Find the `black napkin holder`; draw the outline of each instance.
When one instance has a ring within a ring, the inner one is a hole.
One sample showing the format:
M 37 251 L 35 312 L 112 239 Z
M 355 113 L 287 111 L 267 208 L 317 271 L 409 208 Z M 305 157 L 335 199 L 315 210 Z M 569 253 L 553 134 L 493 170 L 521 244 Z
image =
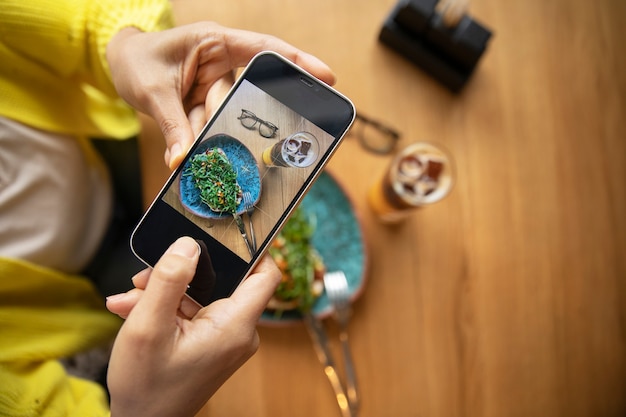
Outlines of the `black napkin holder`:
M 490 30 L 466 14 L 452 27 L 447 26 L 444 22 L 443 16 L 436 11 L 437 0 L 400 0 L 386 19 L 379 34 L 379 41 L 404 56 L 455 93 L 461 90 L 472 74 L 480 58 L 483 54 L 492 35 Z

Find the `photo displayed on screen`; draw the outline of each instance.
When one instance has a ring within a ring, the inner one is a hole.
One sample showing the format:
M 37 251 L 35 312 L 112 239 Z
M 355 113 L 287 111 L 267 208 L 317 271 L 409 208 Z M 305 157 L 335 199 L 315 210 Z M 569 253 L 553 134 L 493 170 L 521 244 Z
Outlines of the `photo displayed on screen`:
M 163 195 L 163 200 L 204 231 L 219 241 L 233 252 L 246 261 L 251 259 L 251 253 L 240 231 L 242 225 L 248 231 L 250 218 L 253 224 L 256 247 L 260 246 L 315 168 L 317 162 L 326 152 L 334 140 L 332 136 L 290 109 L 249 82 L 244 80 L 185 162 L 180 173 Z M 253 239 L 248 232 L 248 239 Z

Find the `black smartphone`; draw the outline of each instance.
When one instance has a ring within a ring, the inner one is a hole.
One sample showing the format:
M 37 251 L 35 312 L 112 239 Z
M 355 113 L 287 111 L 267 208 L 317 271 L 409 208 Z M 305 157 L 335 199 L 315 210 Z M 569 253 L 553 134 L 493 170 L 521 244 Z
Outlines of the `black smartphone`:
M 203 267 L 203 273 L 196 275 L 188 288 L 187 295 L 202 306 L 230 295 L 254 267 L 337 148 L 355 118 L 355 108 L 349 99 L 278 54 L 271 52 L 264 52 L 255 56 L 241 74 L 223 102 L 203 129 L 180 165 L 172 174 L 131 235 L 131 246 L 136 256 L 149 266 L 153 266 L 170 245 L 180 236 L 190 236 L 199 241 L 210 257 L 209 268 Z

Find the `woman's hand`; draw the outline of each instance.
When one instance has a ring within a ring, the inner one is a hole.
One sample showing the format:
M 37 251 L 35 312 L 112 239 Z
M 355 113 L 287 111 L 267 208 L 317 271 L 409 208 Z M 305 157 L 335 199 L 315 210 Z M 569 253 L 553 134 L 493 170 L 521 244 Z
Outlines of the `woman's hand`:
M 252 356 L 258 347 L 257 321 L 280 280 L 280 273 L 269 257 L 264 258 L 249 277 L 238 287 L 231 297 L 219 300 L 201 309 L 186 298 L 185 291 L 194 274 L 200 249 L 192 238 L 181 238 L 172 245 L 152 270 L 146 270 L 136 275 L 133 281 L 139 287 L 124 294 L 111 297 L 107 300 L 107 307 L 113 312 L 127 318 L 116 339 L 109 366 L 108 377 L 112 416 L 136 415 L 165 416 L 193 416 L 231 375 Z
M 316 58 L 273 36 L 227 28 L 211 22 L 200 22 L 160 32 L 142 32 L 132 27 L 122 29 L 108 44 L 107 57 L 115 86 L 121 97 L 138 110 L 150 115 L 156 120 L 165 138 L 167 147 L 165 159 L 171 170 L 176 167 L 194 140 L 194 132 L 206 122 L 212 109 L 223 96 L 232 83 L 234 70 L 245 66 L 255 54 L 265 50 L 272 50 L 284 56 L 328 84 L 335 83 L 335 77 L 330 68 Z M 189 121 L 190 112 L 199 106 L 203 107 L 205 112 L 196 112 Z

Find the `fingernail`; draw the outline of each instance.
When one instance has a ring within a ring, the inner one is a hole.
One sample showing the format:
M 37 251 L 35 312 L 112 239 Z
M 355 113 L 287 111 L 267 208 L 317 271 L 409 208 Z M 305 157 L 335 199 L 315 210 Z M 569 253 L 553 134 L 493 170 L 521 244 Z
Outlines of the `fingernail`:
M 201 250 L 199 244 L 194 240 L 190 238 L 179 238 L 171 247 L 169 251 L 173 254 L 180 255 L 188 258 L 193 259 L 198 256 Z

